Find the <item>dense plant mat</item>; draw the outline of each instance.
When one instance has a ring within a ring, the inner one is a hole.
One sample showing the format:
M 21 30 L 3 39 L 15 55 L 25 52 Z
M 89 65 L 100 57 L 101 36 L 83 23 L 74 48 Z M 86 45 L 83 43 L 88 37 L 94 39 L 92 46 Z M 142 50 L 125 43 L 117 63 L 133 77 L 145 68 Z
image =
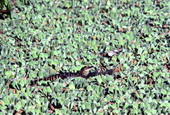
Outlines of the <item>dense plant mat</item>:
M 169 0 L 98 0 L 91 1 L 85 0 L 78 1 L 52 0 L 38 0 L 22 1 L 27 4 L 22 3 L 18 0 L 12 2 L 12 8 L 11 17 L 0 20 L 0 112 L 10 114 L 88 114 L 166 114 L 170 113 L 170 106 L 169 102 L 170 98 L 170 18 L 170 4 Z M 56 74 L 63 72 L 70 72 L 75 73 L 85 66 L 93 66 L 98 70 L 103 67 L 110 69 L 115 68 L 113 74 L 102 74 L 86 79 L 79 77 L 74 77 L 63 79 L 59 78 L 52 82 L 44 80 L 39 81 L 38 85 L 30 86 L 31 81 L 37 79 L 41 79 L 45 76 Z M 114 55 L 114 50 L 121 50 L 119 54 Z

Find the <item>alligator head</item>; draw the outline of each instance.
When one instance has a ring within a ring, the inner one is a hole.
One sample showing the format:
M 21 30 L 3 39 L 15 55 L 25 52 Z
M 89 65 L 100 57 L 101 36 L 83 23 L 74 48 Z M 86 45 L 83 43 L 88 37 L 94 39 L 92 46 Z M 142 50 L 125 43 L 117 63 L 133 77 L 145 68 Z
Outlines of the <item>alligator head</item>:
M 94 68 L 93 66 L 85 66 L 87 67 L 83 67 L 79 72 L 79 75 L 83 77 L 83 78 L 87 78 L 87 77 L 89 74 L 90 70 Z

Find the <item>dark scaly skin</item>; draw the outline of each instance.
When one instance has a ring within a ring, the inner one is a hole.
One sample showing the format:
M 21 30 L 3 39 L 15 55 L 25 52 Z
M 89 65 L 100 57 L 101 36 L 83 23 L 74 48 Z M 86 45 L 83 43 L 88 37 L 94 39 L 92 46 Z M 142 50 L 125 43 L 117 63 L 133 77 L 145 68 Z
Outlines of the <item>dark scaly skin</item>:
M 50 79 L 51 82 L 59 78 L 63 79 L 71 77 L 80 77 L 87 78 L 88 74 L 89 76 L 89 71 L 95 67 L 91 66 L 87 66 L 89 67 L 84 67 L 79 71 L 75 73 L 64 73 L 51 75 L 47 77 L 44 77 L 40 79 L 33 79 L 35 80 L 31 81 L 31 85 L 35 85 L 37 82 L 42 81 L 49 81 Z
M 89 73 L 86 77 L 86 78 L 93 77 L 101 75 L 114 75 L 112 74 L 116 73 L 115 68 L 119 67 L 119 65 L 111 69 L 109 69 L 105 66 L 101 66 L 100 68 L 95 71 Z
M 86 66 L 88 67 L 84 67 L 79 71 L 75 73 L 64 73 L 56 74 L 45 77 L 39 79 L 35 79 L 31 81 L 30 86 L 36 85 L 39 81 L 51 81 L 51 82 L 59 78 L 63 79 L 71 77 L 82 77 L 88 79 L 86 78 L 93 77 L 101 75 L 107 75 L 105 74 L 111 75 L 116 72 L 116 68 L 118 67 L 112 68 L 114 69 L 109 69 L 105 66 L 100 67 L 100 69 L 98 69 L 92 72 L 89 71 L 95 67 L 91 66 Z M 11 85 L 13 81 L 11 81 L 10 86 L 10 87 L 13 85 Z
M 51 81 L 51 82 L 59 78 L 63 79 L 71 77 L 82 77 L 87 79 L 87 78 L 96 76 L 101 75 L 113 75 L 111 74 L 115 73 L 115 69 L 116 67 L 112 69 L 108 69 L 108 68 L 104 66 L 100 67 L 101 68 L 93 72 L 91 72 L 89 71 L 95 67 L 91 66 L 86 66 L 88 67 L 84 67 L 79 71 L 75 73 L 64 73 L 56 74 L 41 78 L 42 79 L 33 79 L 35 80 L 31 81 L 31 85 L 34 85 L 38 83 L 36 82 L 43 81 Z

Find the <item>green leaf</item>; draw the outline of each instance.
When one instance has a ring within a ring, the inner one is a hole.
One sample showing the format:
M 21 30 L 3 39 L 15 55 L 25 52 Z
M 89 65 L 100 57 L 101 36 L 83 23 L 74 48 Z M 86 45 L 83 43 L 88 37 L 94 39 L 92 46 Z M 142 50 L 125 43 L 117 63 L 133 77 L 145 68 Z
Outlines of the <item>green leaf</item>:
M 87 109 L 91 109 L 91 102 L 86 102 L 86 107 Z
M 47 87 L 47 92 L 53 92 L 50 87 Z
M 62 114 L 64 110 L 56 109 L 55 110 L 55 114 L 59 115 L 63 115 Z
M 9 97 L 5 96 L 7 97 L 4 97 L 4 104 L 9 105 L 7 104 L 11 104 L 10 103 Z
M 47 58 L 48 56 L 48 54 L 46 53 L 40 53 L 40 57 L 43 58 Z
M 14 76 L 13 73 L 13 71 L 5 71 L 5 74 L 8 78 Z
M 69 88 L 74 90 L 75 88 L 75 86 L 72 81 L 69 86 Z
M 145 39 L 148 43 L 148 41 L 152 41 L 152 38 L 150 37 L 146 37 Z
M 96 78 L 99 83 L 102 83 L 103 81 L 101 77 L 102 76 L 100 76 Z
M 21 108 L 22 107 L 21 102 L 17 102 L 15 106 L 15 107 L 18 112 Z
M 89 85 L 88 84 L 87 89 L 88 91 L 92 91 L 94 89 Z
M 162 89 L 161 92 L 164 96 L 165 95 L 167 94 L 167 91 L 164 89 Z

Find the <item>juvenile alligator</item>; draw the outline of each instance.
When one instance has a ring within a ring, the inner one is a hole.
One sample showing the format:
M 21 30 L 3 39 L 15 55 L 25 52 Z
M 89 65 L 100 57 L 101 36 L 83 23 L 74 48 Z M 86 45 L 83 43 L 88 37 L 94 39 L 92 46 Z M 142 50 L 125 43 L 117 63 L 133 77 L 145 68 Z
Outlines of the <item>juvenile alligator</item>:
M 84 67 L 79 71 L 75 73 L 64 73 L 56 74 L 45 77 L 39 79 L 35 79 L 31 81 L 31 85 L 35 85 L 38 81 L 49 81 L 47 80 L 53 81 L 59 78 L 63 79 L 71 77 L 80 77 L 87 78 L 89 74 L 89 71 L 95 67 L 91 66 L 86 66 L 88 67 Z
M 56 74 L 45 77 L 39 79 L 35 79 L 31 81 L 31 85 L 35 85 L 37 82 L 42 81 L 53 81 L 59 78 L 63 79 L 73 77 L 80 77 L 84 78 L 88 79 L 86 78 L 102 75 L 112 75 L 114 73 L 122 71 L 120 70 L 121 68 L 119 64 L 117 67 L 110 69 L 109 69 L 106 67 L 102 67 L 99 69 L 92 72 L 89 71 L 91 70 L 95 67 L 91 66 L 88 66 L 84 67 L 79 71 L 75 73 L 70 73 L 72 72 L 68 73 L 64 73 Z

